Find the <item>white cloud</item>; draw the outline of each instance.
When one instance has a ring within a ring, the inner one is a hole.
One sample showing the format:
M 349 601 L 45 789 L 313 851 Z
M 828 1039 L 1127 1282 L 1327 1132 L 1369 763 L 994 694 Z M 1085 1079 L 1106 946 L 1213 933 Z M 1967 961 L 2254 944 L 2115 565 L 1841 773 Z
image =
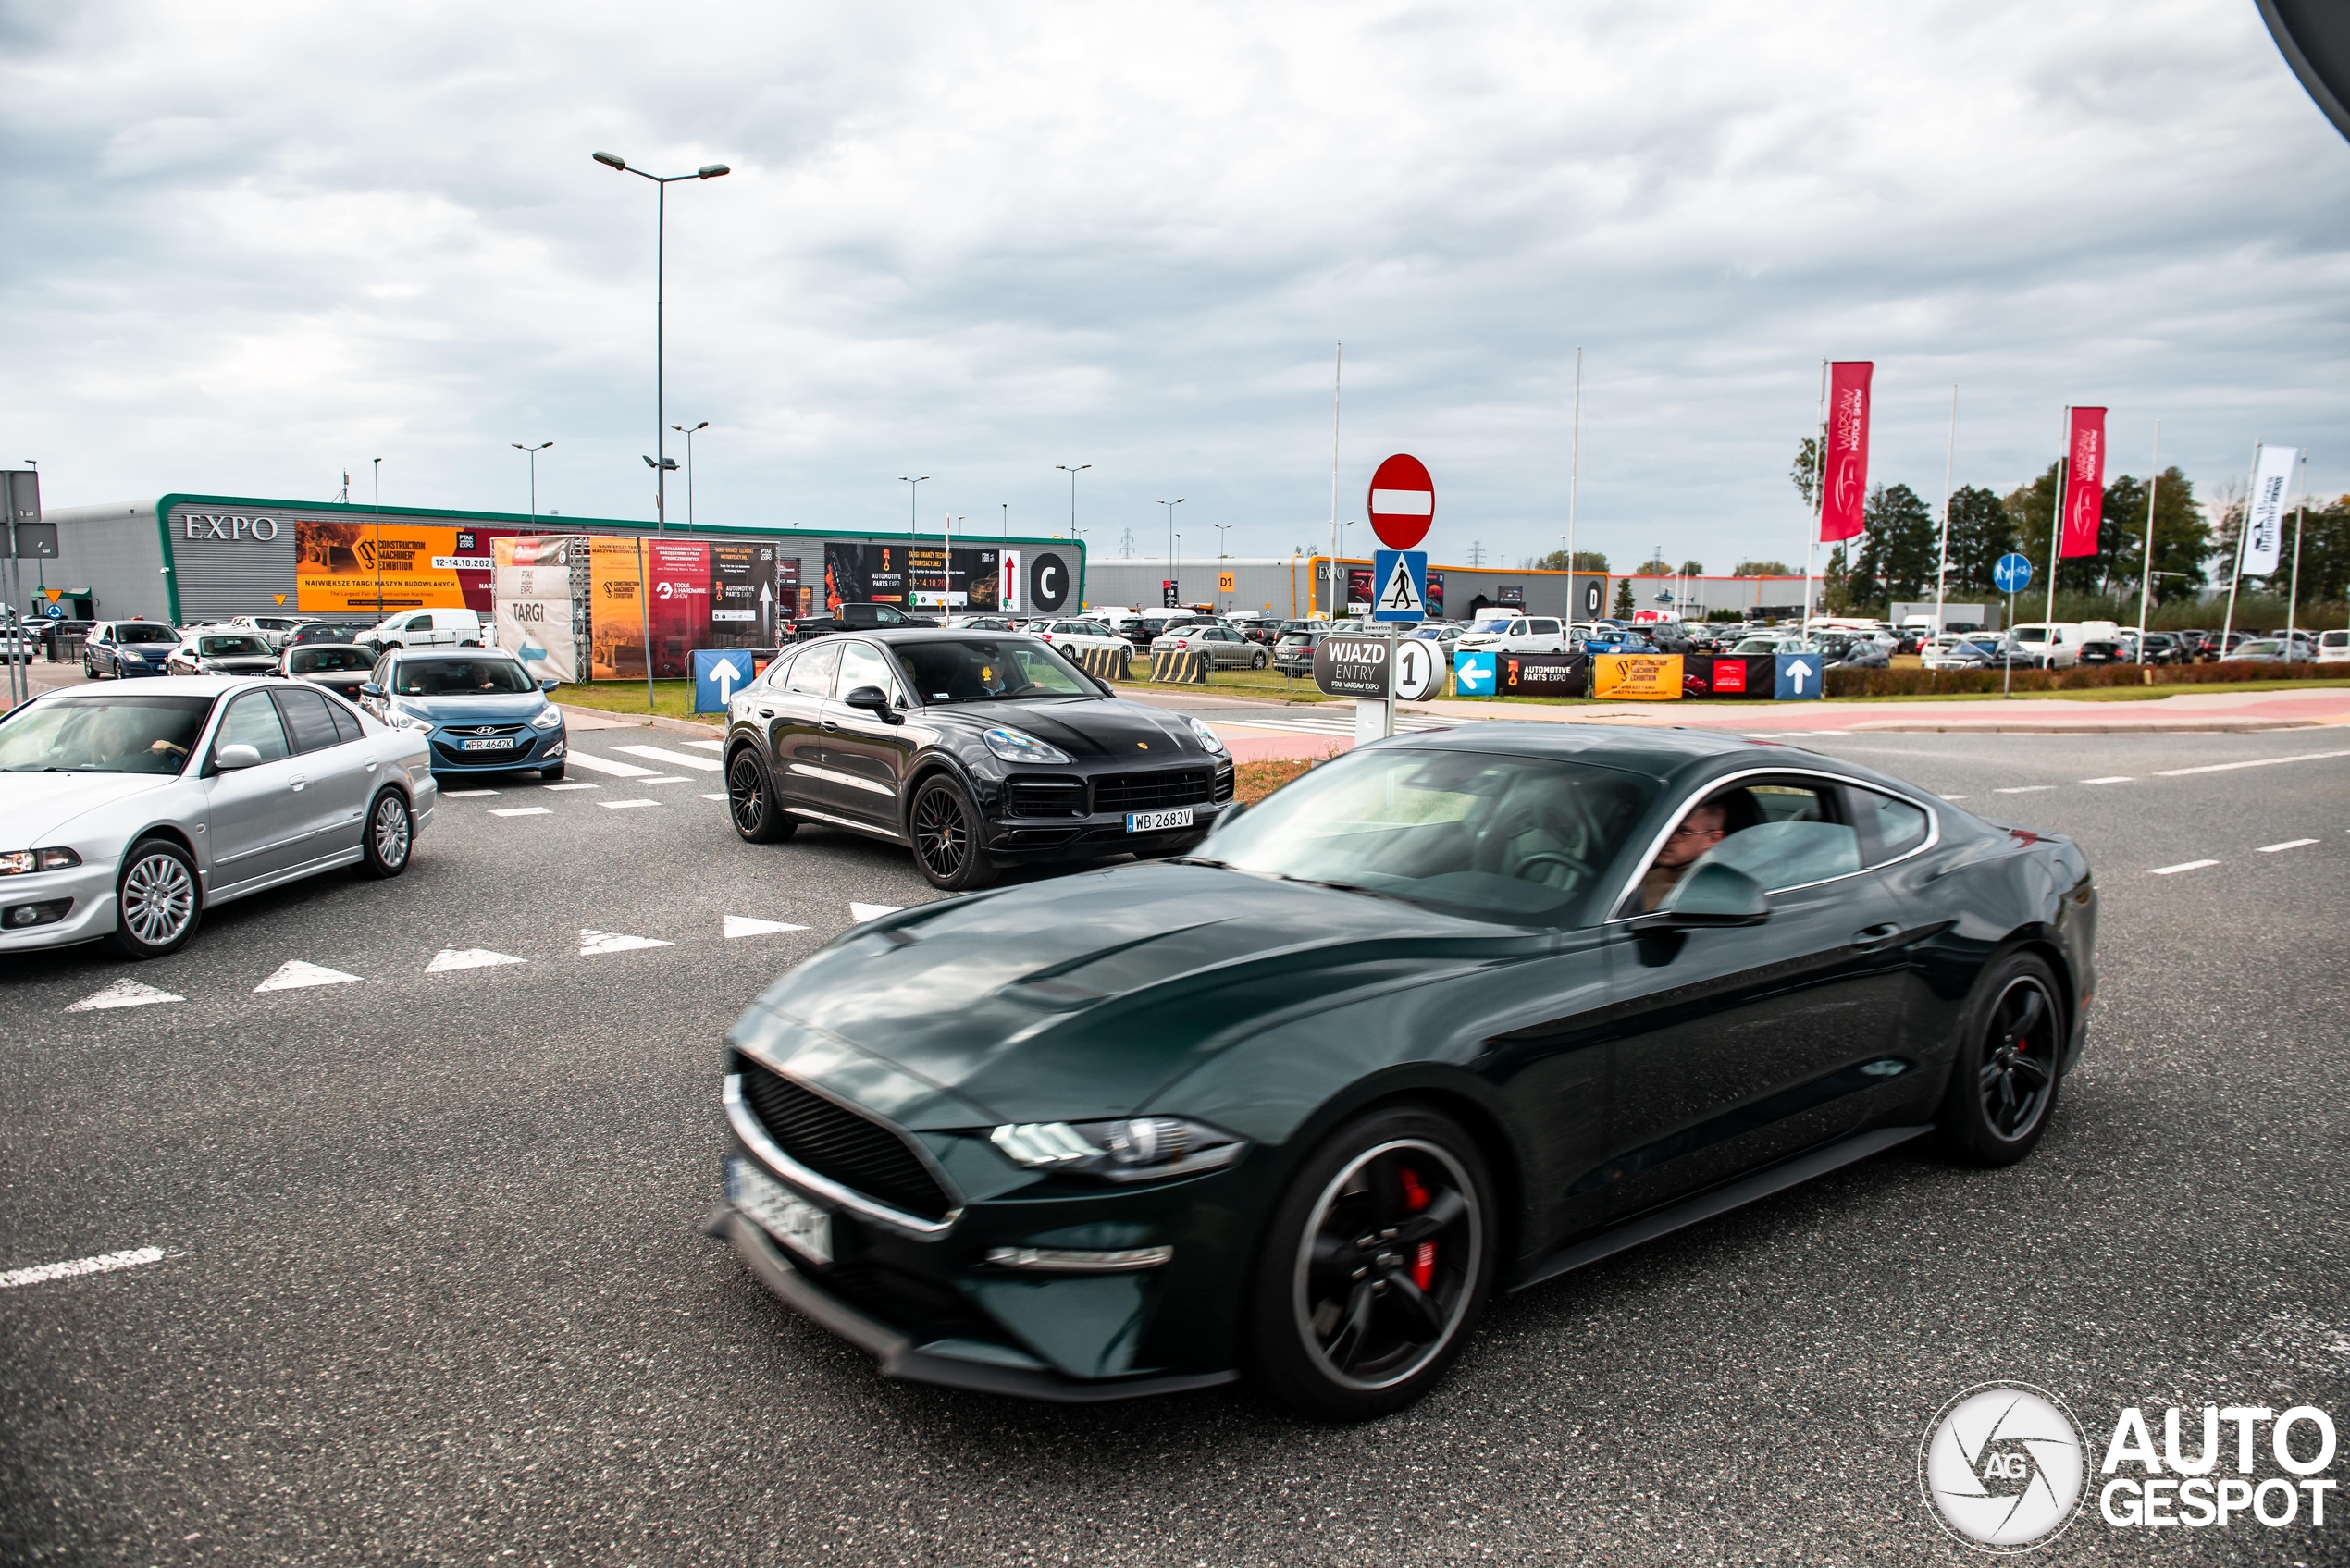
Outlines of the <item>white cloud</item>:
M 443 506 L 518 506 L 526 471 L 510 440 L 557 440 L 539 463 L 540 502 L 577 514 L 649 513 L 652 187 L 588 162 L 603 147 L 667 172 L 723 159 L 736 173 L 669 192 L 669 420 L 713 422 L 696 445 L 704 517 L 889 527 L 905 517 L 900 473 L 929 472 L 922 512 L 1039 525 L 1066 516 L 1061 462 L 1090 462 L 1079 502 L 1095 548 L 1163 538 L 1153 497 L 1187 494 L 1186 527 L 1236 522 L 1231 549 L 1266 551 L 1317 537 L 1328 505 L 1330 341 L 1349 343 L 1342 502 L 1354 515 L 1378 457 L 1411 449 L 1437 474 L 1439 554 L 1551 549 L 1563 525 L 1570 361 L 1587 344 L 1583 538 L 1625 562 L 1651 544 L 1716 563 L 1800 548 L 1786 461 L 1810 419 L 1821 355 L 1877 360 L 1876 475 L 1938 494 L 1949 383 L 1961 385 L 1960 480 L 2007 487 L 2047 463 L 2065 401 L 2109 402 L 2119 467 L 2135 470 L 2159 415 L 2166 451 L 2208 486 L 2238 472 L 2256 437 L 2310 444 L 2313 484 L 2350 488 L 2350 468 L 2324 439 L 2344 426 L 2346 148 L 2302 95 L 2249 6 L 2216 0 L 2090 6 L 1752 6 L 1689 0 L 1583 13 L 1545 6 L 703 7 L 674 15 L 595 6 L 109 6 L 0 10 L 0 114 L 13 154 L 0 181 L 16 241 L 0 285 L 12 326 L 0 415 L 57 505 L 180 488 L 315 498 L 383 455 L 389 499 Z

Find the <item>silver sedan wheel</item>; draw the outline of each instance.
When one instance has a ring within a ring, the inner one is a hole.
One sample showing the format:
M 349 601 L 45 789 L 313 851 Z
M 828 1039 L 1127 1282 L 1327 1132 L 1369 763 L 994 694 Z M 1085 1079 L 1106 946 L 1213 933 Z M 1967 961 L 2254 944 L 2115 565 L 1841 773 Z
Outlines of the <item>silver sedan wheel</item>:
M 196 908 L 196 891 L 192 876 L 181 857 L 154 848 L 136 860 L 123 880 L 118 918 L 143 945 L 165 947 L 181 938 L 192 921 Z
M 377 802 L 370 827 L 376 860 L 389 871 L 403 865 L 410 852 L 412 831 L 409 814 L 402 802 L 396 795 L 387 792 Z

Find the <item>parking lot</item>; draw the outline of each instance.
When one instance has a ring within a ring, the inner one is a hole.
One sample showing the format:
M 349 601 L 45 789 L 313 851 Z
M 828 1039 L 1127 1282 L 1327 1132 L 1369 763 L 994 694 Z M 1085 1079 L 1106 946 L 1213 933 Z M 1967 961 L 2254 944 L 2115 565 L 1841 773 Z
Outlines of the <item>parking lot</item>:
M 1946 1398 L 1991 1377 L 2044 1384 L 2085 1414 L 2127 1404 L 2350 1403 L 2350 1230 L 2340 1189 L 2350 994 L 2328 914 L 2350 869 L 2350 746 L 2331 728 L 2240 735 L 1812 735 L 1805 744 L 1911 779 L 1982 814 L 2079 836 L 2103 887 L 2101 982 L 2087 1049 L 2038 1154 L 2009 1171 L 1961 1171 L 1915 1144 L 1501 1303 L 1446 1383 L 1404 1414 L 1353 1429 L 1303 1425 L 1243 1389 L 1075 1410 L 902 1385 L 773 1300 L 699 1224 L 717 1190 L 719 1036 L 767 981 L 862 918 L 934 896 L 903 850 L 813 826 L 783 846 L 746 846 L 728 829 L 712 744 L 645 729 L 579 730 L 568 780 L 451 788 L 402 879 L 318 878 L 221 908 L 181 954 L 129 967 L 96 945 L 0 960 L 11 1023 L 0 1116 L 0 1270 L 32 1271 L 0 1292 L 0 1557 L 20 1562 L 1886 1562 L 1969 1559 L 1927 1517 L 1915 1483 L 1918 1439 Z M 2045 1560 L 2318 1562 L 2338 1539 L 2299 1530 L 2123 1534 L 2096 1523 L 2095 1507 Z M 35 1278 L 42 1266 L 103 1256 L 124 1266 Z

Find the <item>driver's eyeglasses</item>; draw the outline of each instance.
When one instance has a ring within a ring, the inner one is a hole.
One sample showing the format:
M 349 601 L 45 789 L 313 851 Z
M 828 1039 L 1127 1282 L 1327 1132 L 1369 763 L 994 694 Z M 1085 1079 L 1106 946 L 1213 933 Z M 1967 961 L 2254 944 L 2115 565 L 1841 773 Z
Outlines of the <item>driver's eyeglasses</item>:
M 1685 822 L 1675 830 L 1669 837 L 1677 838 L 1687 836 L 1700 836 L 1711 833 L 1717 833 L 1724 831 L 1717 827 L 1701 827 L 1692 822 Z

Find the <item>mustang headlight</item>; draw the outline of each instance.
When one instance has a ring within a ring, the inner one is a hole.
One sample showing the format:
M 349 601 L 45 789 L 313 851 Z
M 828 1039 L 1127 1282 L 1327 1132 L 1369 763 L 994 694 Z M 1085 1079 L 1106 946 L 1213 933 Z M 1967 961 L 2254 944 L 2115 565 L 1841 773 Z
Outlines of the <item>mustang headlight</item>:
M 550 702 L 529 721 L 530 727 L 538 730 L 548 731 L 562 727 L 563 717 L 560 709 Z
M 985 732 L 983 738 L 989 750 L 998 758 L 1008 761 L 1041 764 L 1068 764 L 1072 760 L 1065 752 L 1025 733 L 999 725 Z
M 1204 749 L 1212 755 L 1222 755 L 1227 753 L 1227 747 L 1218 735 L 1206 724 L 1187 715 L 1187 721 L 1193 732 Z
M 1247 1146 L 1244 1141 L 1206 1124 L 1173 1117 L 1149 1117 L 1079 1123 L 1008 1124 L 993 1129 L 989 1141 L 1013 1162 L 1030 1168 L 1079 1172 L 1114 1181 L 1147 1180 L 1221 1167 L 1236 1160 Z
M 68 847 L 45 847 L 37 849 L 0 853 L 0 876 L 65 869 L 80 864 L 82 859 L 76 851 Z

